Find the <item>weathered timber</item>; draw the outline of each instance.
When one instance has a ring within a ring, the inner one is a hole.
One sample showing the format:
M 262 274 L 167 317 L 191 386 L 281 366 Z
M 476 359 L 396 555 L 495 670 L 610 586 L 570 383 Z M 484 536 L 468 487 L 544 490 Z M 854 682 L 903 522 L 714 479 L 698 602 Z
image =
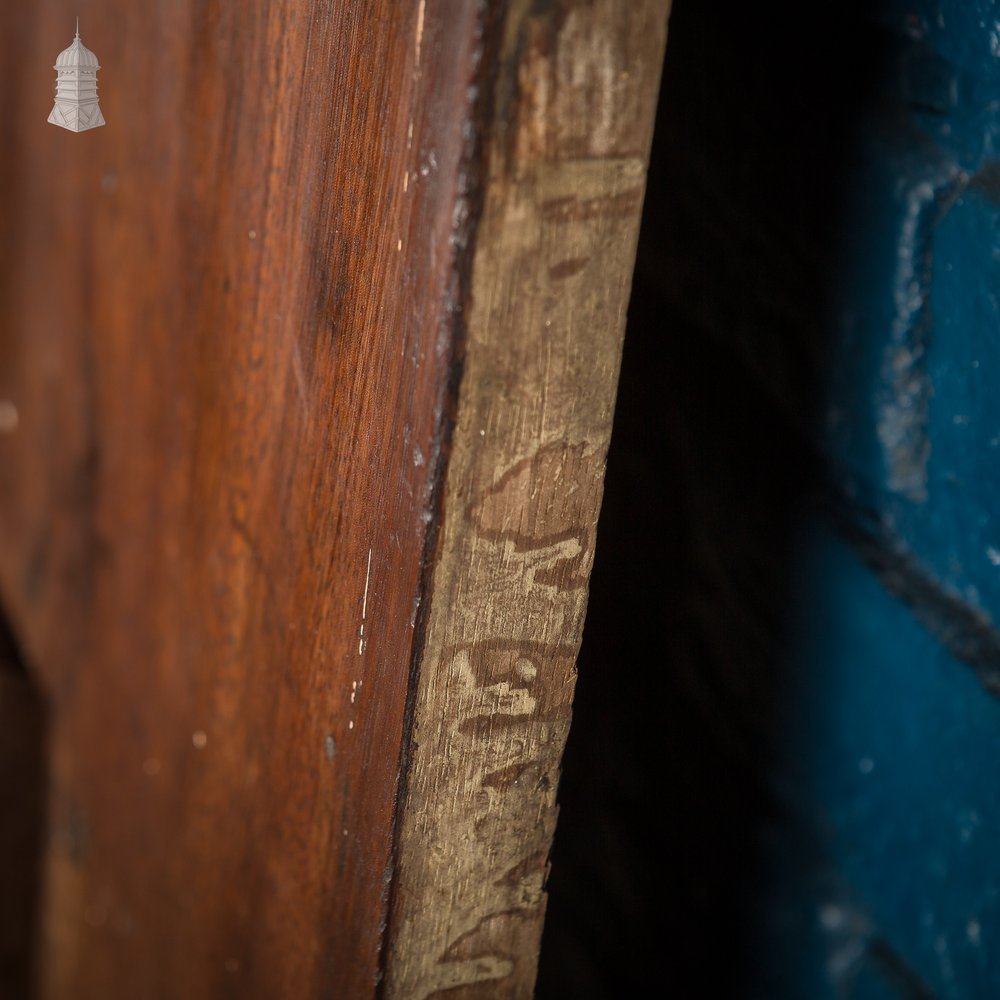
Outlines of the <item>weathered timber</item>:
M 544 880 L 555 820 L 559 765 L 569 725 L 576 655 L 581 636 L 632 267 L 668 12 L 666 0 L 622 4 L 613 0 L 515 1 L 503 7 L 484 147 L 486 182 L 473 256 L 464 371 L 446 479 L 413 712 L 389 948 L 387 995 L 394 1000 L 432 997 L 529 997 L 532 992 L 545 905 Z

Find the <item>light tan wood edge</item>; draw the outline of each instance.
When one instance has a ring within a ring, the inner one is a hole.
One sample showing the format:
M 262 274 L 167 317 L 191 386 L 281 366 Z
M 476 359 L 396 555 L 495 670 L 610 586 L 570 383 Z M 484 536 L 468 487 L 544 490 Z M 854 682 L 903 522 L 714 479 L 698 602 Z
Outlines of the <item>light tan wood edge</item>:
M 561 758 L 569 729 L 577 653 L 581 639 L 651 136 L 667 27 L 669 0 L 514 0 L 506 10 L 487 130 L 482 214 L 474 246 L 464 374 L 461 382 L 418 679 L 400 833 L 385 994 L 392 1000 L 532 995 L 545 908 L 544 886 L 557 813 L 556 794 Z

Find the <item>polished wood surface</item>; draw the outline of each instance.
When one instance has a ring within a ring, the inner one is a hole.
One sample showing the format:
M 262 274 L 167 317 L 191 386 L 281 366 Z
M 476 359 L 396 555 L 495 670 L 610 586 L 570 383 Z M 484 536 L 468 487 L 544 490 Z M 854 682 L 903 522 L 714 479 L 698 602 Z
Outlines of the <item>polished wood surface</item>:
M 29 659 L 52 702 L 52 784 L 43 970 L 48 996 L 370 996 L 377 980 L 413 628 L 450 363 L 449 317 L 458 241 L 452 239 L 475 41 L 475 4 L 461 2 L 329 4 L 222 0 L 80 5 L 50 0 L 0 11 L 0 93 L 6 130 L 0 178 L 0 398 L 17 409 L 16 429 L 0 436 L 0 588 Z M 84 41 L 101 58 L 100 91 L 107 127 L 77 136 L 47 124 L 56 54 L 70 42 L 77 12 Z

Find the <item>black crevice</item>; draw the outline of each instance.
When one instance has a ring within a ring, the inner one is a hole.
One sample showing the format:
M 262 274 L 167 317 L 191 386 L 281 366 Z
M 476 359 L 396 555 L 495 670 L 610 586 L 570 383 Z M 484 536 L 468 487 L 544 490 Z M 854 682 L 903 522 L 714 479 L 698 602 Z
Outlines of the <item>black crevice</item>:
M 0 609 L 0 1000 L 23 1000 L 34 995 L 36 940 L 40 905 L 48 785 L 47 746 L 48 712 L 43 698 L 27 667 L 9 622 Z

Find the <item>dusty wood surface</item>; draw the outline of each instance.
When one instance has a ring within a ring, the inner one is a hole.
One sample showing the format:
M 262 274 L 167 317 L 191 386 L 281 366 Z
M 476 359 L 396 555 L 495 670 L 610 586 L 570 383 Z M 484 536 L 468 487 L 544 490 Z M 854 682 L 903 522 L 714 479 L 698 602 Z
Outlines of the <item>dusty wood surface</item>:
M 559 765 L 570 721 L 575 661 L 582 629 L 623 331 L 667 21 L 668 0 L 558 0 L 548 3 L 514 0 L 499 23 L 491 122 L 486 127 L 487 179 L 473 262 L 464 372 L 448 470 L 415 703 L 391 928 L 387 995 L 395 1000 L 431 997 L 529 997 L 532 992 L 545 905 L 544 880 L 555 820 Z
M 100 4 L 42 0 L 0 8 L 0 106 L 5 124 L 0 189 L 0 594 L 53 708 L 43 992 L 51 998 L 371 996 L 379 975 L 399 761 L 415 614 L 451 361 L 456 255 L 462 253 L 462 171 L 479 25 L 473 0 L 293 2 L 289 0 L 109 0 Z M 56 54 L 69 43 L 78 12 L 83 40 L 99 55 L 104 128 L 78 136 L 48 125 Z

